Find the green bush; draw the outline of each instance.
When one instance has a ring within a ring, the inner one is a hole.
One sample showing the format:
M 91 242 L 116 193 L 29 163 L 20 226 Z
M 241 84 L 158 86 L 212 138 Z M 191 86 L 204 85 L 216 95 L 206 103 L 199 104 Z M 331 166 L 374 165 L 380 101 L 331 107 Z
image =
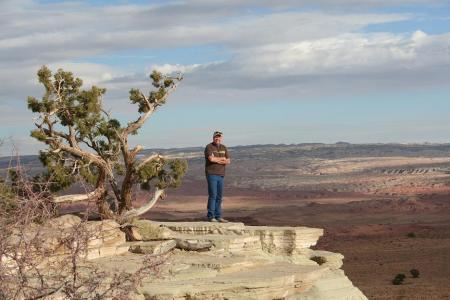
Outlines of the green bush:
M 411 238 L 415 238 L 416 236 L 417 235 L 413 232 L 411 232 L 407 234 L 407 237 Z

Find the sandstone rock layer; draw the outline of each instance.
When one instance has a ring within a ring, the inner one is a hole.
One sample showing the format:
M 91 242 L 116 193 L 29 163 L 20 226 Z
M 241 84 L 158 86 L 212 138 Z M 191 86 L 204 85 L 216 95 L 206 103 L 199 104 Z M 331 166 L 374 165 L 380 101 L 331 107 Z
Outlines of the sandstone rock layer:
M 22 234 L 17 233 L 10 237 L 11 242 L 21 246 L 21 241 L 37 239 L 44 242 L 45 247 L 54 255 L 47 258 L 35 256 L 41 261 L 39 268 L 46 270 L 59 260 L 65 264 L 65 258 L 80 259 L 79 266 L 85 266 L 79 276 L 89 276 L 89 270 L 101 270 L 104 278 L 99 282 L 97 288 L 106 292 L 109 288 L 108 283 L 118 274 L 135 275 L 142 271 L 144 266 L 159 265 L 158 269 L 143 273 L 142 284 L 136 293 L 132 290 L 133 299 L 171 300 L 218 299 L 290 299 L 311 300 L 315 299 L 350 300 L 368 299 L 350 282 L 341 269 L 343 256 L 338 253 L 310 249 L 324 233 L 322 229 L 303 227 L 282 227 L 246 226 L 242 223 L 180 222 L 154 222 L 147 220 L 139 220 L 125 226 L 121 226 L 113 220 L 94 221 L 84 221 L 74 216 L 63 216 L 52 220 L 41 226 L 32 226 Z M 67 298 L 59 291 L 42 299 L 62 300 Z M 74 252 L 74 247 L 80 243 L 84 245 L 79 252 Z M 126 241 L 125 230 L 132 241 Z M 6 264 L 12 264 L 1 257 L 1 261 Z M 149 265 L 148 262 L 158 262 Z
M 162 222 L 140 221 L 137 229 L 145 241 L 130 244 L 131 252 L 124 255 L 101 259 L 104 264 L 107 259 L 107 265 L 122 266 L 130 271 L 139 267 L 139 253 L 170 253 L 159 275 L 144 280 L 140 292 L 147 299 L 161 300 L 178 299 L 300 299 L 304 300 L 317 299 L 368 299 L 351 282 L 340 269 L 343 257 L 341 254 L 310 249 L 317 241 L 323 233 L 322 229 L 302 227 L 280 227 L 246 226 L 242 223 L 176 222 Z

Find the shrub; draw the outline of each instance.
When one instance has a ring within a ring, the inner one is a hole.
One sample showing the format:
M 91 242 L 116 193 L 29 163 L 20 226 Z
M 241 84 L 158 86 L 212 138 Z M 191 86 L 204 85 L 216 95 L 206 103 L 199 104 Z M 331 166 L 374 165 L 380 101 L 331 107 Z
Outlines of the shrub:
M 314 256 L 309 259 L 319 264 L 320 265 L 321 265 L 327 262 L 326 258 L 322 256 Z
M 0 208 L 1 216 L 3 219 L 7 215 L 14 211 L 17 205 L 17 199 L 16 199 L 14 194 L 1 177 L 0 180 Z
M 411 232 L 407 234 L 407 237 L 411 238 L 415 238 L 416 236 L 417 235 L 413 232 Z
M 411 269 L 410 272 L 413 278 L 418 278 L 420 274 L 418 270 L 416 269 Z
M 16 172 L 21 191 L 19 195 L 11 191 L 14 187 L 0 180 L 0 300 L 33 299 L 113 299 L 128 300 L 132 299 L 143 279 L 156 274 L 158 266 L 164 262 L 165 256 L 147 256 L 143 257 L 141 266 L 135 271 L 116 271 L 112 273 L 99 265 L 86 261 L 87 252 L 92 245 L 95 233 L 87 220 L 88 210 L 84 219 L 79 219 L 79 223 L 56 230 L 60 225 L 54 223 L 55 207 L 47 197 L 49 193 L 45 190 L 37 193 L 33 188 L 33 183 L 28 180 L 24 173 Z
M 404 274 L 397 274 L 393 280 L 392 279 L 392 284 L 395 285 L 401 285 L 406 277 Z

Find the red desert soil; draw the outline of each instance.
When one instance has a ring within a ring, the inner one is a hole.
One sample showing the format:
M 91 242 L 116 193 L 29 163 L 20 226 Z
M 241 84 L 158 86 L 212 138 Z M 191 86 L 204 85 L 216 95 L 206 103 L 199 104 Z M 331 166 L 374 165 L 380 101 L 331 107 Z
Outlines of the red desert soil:
M 316 248 L 345 254 L 345 259 L 343 268 L 350 279 L 358 287 L 371 299 L 450 299 L 450 194 L 430 189 L 420 196 L 410 197 L 387 198 L 376 195 L 316 193 L 262 191 L 227 187 L 223 208 L 225 217 L 233 221 L 240 221 L 250 225 L 309 226 L 325 228 L 325 235 L 320 239 Z M 147 216 L 154 220 L 204 220 L 206 205 L 206 188 L 203 182 L 188 182 L 178 190 L 170 191 L 167 199 L 159 203 Z M 407 277 L 403 285 L 393 286 L 391 280 L 399 273 L 404 273 Z M 412 278 L 409 271 L 414 268 L 420 271 L 420 278 Z

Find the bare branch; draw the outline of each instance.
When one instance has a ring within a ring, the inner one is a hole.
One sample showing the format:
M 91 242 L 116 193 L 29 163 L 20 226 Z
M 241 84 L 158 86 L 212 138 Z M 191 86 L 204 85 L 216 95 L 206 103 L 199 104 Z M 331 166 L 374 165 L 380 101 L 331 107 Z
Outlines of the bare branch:
M 146 213 L 146 212 L 150 210 L 163 195 L 164 193 L 164 189 L 159 189 L 157 187 L 152 197 L 149 201 L 149 202 L 139 208 L 130 210 L 124 213 L 123 216 L 125 218 L 129 218 L 139 216 Z
M 105 161 L 98 155 L 72 147 L 65 145 L 61 143 L 57 143 L 57 149 L 54 150 L 61 150 L 69 153 L 77 157 L 84 158 L 88 160 L 97 166 L 104 169 L 109 169 L 106 167 L 108 167 Z
M 52 199 L 54 203 L 64 203 L 69 202 L 69 203 L 85 201 L 89 201 L 89 200 L 98 198 L 104 191 L 104 189 L 103 188 L 99 188 L 89 193 L 81 194 L 73 194 L 55 197 Z
M 141 145 L 137 145 L 131 152 L 131 156 L 134 157 L 141 151 L 143 150 L 143 146 Z

